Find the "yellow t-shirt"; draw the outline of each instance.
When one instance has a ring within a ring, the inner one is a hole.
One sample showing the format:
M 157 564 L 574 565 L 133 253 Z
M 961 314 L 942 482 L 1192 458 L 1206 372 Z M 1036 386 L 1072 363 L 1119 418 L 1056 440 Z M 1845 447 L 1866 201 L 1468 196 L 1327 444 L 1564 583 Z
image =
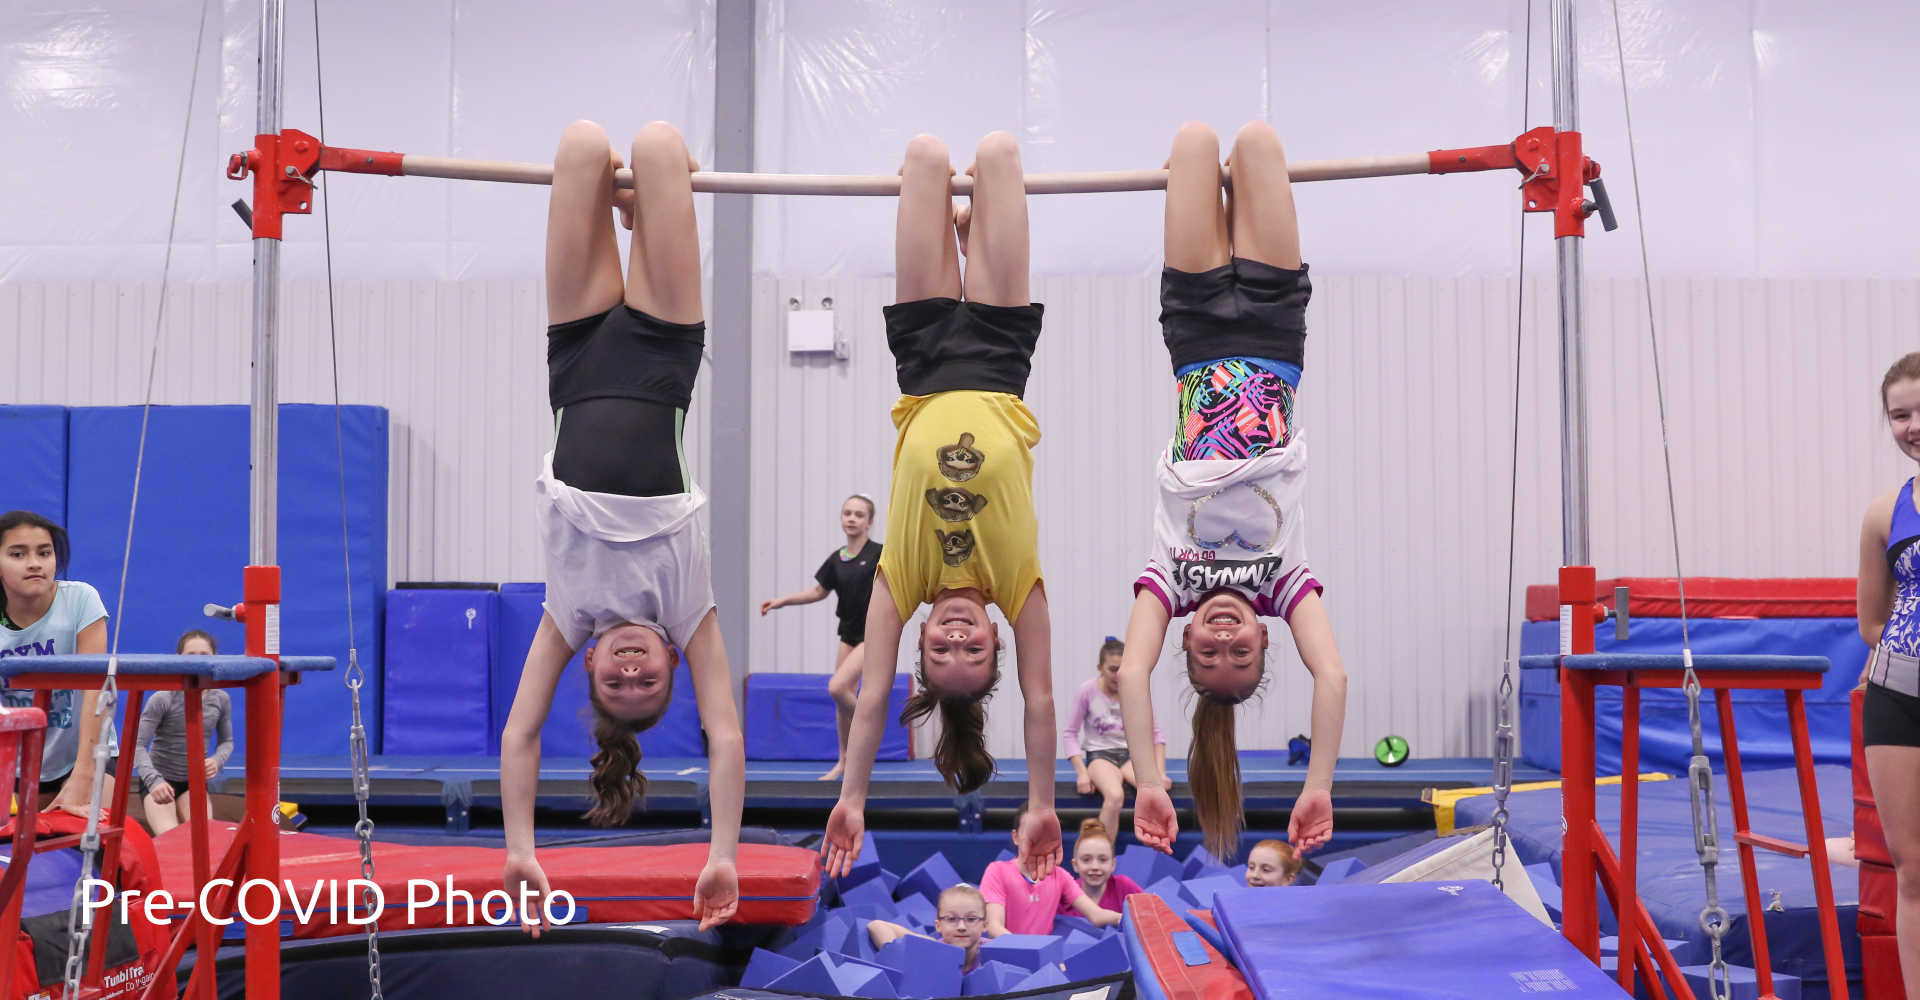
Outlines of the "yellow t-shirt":
M 923 396 L 901 396 L 891 416 L 898 431 L 888 519 L 888 539 L 880 563 L 902 622 L 944 590 L 975 587 L 1001 608 L 1009 623 L 1017 623 L 1026 599 L 1040 579 L 1032 488 L 1032 447 L 1041 438 L 1036 420 L 1017 395 L 960 389 Z

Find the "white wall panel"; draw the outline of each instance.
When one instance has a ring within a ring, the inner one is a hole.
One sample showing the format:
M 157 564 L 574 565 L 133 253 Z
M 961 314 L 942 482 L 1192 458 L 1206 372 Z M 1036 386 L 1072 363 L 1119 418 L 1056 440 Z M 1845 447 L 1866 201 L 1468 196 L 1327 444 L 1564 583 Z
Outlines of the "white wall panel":
M 1561 560 L 1557 324 L 1551 280 L 1533 278 L 1527 288 L 1516 453 L 1514 415 L 1515 284 L 1507 279 L 1318 275 L 1299 419 L 1310 444 L 1309 548 L 1352 680 L 1344 754 L 1363 754 L 1378 735 L 1399 732 L 1424 756 L 1490 752 L 1494 688 L 1526 585 L 1550 582 Z M 1684 568 L 1690 576 L 1851 576 L 1860 514 L 1869 498 L 1912 472 L 1888 442 L 1876 408 L 1878 379 L 1920 325 L 1920 285 L 1915 282 L 1706 280 L 1661 281 L 1655 288 Z M 1123 632 L 1132 581 L 1145 552 L 1152 497 L 1148 468 L 1167 435 L 1175 398 L 1157 330 L 1157 281 L 1124 277 L 1060 277 L 1035 284 L 1048 315 L 1027 396 L 1044 433 L 1036 452 L 1037 517 L 1053 615 L 1056 706 L 1063 707 L 1089 672 L 1101 637 Z M 892 295 L 888 280 L 761 280 L 756 283 L 754 455 L 754 592 L 763 599 L 806 586 L 820 559 L 838 543 L 837 504 L 855 488 L 884 496 L 893 431 L 885 416 L 896 393 L 879 311 Z M 1593 558 L 1604 574 L 1670 575 L 1675 571 L 1645 304 L 1639 282 L 1619 278 L 1591 285 L 1587 344 Z M 1240 717 L 1242 747 L 1277 747 L 1308 728 L 1310 681 L 1278 626 L 1269 687 Z M 756 619 L 754 670 L 827 672 L 835 650 L 833 611 L 825 604 Z M 849 362 L 786 354 L 781 317 L 791 297 L 813 302 L 830 295 L 854 352 Z M 992 750 L 1003 757 L 1022 754 L 1012 656 L 988 721 Z M 1175 655 L 1176 629 L 1152 685 L 1163 724 L 1191 710 Z M 1507 605 L 1509 528 L 1516 544 L 1513 604 Z M 1166 725 L 1175 755 L 1186 751 L 1186 725 Z M 1518 466 L 1518 511 L 1509 519 L 1509 475 Z

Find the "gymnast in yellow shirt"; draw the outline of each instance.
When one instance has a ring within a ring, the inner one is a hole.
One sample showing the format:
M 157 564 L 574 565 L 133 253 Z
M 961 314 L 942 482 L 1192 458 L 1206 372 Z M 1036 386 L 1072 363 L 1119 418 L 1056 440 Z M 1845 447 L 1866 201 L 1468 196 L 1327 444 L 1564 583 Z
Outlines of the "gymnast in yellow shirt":
M 916 691 L 900 718 L 909 725 L 939 710 L 943 726 L 933 759 L 942 776 L 961 793 L 979 789 L 995 771 L 984 740 L 984 702 L 998 684 L 1002 639 L 985 606 L 996 603 L 1011 624 L 1024 709 L 1029 785 L 1021 864 L 1031 878 L 1042 878 L 1059 862 L 1061 837 L 1054 805 L 1055 748 L 1048 610 L 1037 553 L 1030 450 L 1040 439 L 1038 424 L 1022 400 L 1043 309 L 1030 301 L 1028 227 L 1020 153 L 1011 136 L 997 131 L 981 140 L 973 167 L 974 189 L 970 204 L 955 211 L 950 181 L 953 171 L 945 145 L 928 135 L 911 140 L 903 167 L 896 240 L 897 303 L 886 309 L 887 334 L 902 395 L 891 411 L 898 432 L 889 513 L 889 539 L 875 579 L 867 620 L 862 685 L 849 737 L 841 795 L 827 826 L 823 847 L 828 874 L 848 871 L 865 834 L 863 812 L 905 624 L 924 603 L 932 609 L 915 636 L 918 658 Z

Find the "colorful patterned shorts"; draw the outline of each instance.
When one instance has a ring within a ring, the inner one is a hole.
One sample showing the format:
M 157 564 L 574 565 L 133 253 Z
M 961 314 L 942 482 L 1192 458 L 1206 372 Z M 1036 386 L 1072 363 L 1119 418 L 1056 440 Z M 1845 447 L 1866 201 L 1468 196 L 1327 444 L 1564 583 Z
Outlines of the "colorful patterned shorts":
M 1261 366 L 1242 359 L 1225 359 L 1200 366 L 1179 379 L 1179 412 L 1172 448 L 1174 460 L 1251 459 L 1270 449 L 1283 447 L 1290 441 L 1294 425 L 1295 389 L 1281 377 Z

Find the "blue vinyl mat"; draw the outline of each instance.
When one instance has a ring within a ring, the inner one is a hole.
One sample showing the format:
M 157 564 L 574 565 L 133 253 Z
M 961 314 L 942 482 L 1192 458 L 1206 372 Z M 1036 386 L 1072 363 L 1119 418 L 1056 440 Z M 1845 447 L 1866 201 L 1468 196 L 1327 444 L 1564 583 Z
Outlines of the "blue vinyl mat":
M 68 413 L 64 406 L 0 406 L 0 439 L 7 442 L 8 474 L 0 484 L 0 512 L 22 509 L 37 513 L 64 527 L 67 523 Z
M 1623 991 L 1552 928 L 1540 923 L 1487 883 L 1467 882 L 1319 886 L 1295 889 L 1243 888 L 1218 892 L 1212 912 L 1257 1000 L 1336 997 L 1403 998 L 1482 998 L 1553 996 L 1625 998 Z
M 1687 781 L 1671 780 L 1639 785 L 1639 893 L 1666 939 L 1691 941 L 1703 955 L 1707 939 L 1698 922 L 1705 901 L 1704 877 L 1694 850 Z M 1766 927 L 1772 966 L 1809 984 L 1826 981 L 1810 863 L 1806 860 L 1756 850 L 1756 871 L 1766 913 Z M 1728 788 L 1723 774 L 1715 774 L 1714 792 L 1721 848 L 1717 867 L 1718 899 L 1732 916 L 1723 949 L 1729 963 L 1751 965 L 1752 953 Z M 1520 858 L 1528 864 L 1550 861 L 1559 879 L 1562 848 L 1560 789 L 1555 788 L 1513 793 L 1508 800 L 1510 832 Z M 1794 772 L 1788 768 L 1743 772 L 1753 832 L 1802 844 L 1806 840 Z M 1816 770 L 1825 835 L 1844 836 L 1852 829 L 1851 773 L 1847 767 L 1819 766 Z M 1858 870 L 1831 864 L 1839 928 L 1850 977 L 1858 974 Z M 1618 850 L 1620 787 L 1604 786 L 1596 789 L 1596 818 Z M 1489 822 L 1494 804 L 1492 796 L 1476 796 L 1457 803 L 1456 822 L 1463 826 Z M 1780 909 L 1771 908 L 1777 892 Z

